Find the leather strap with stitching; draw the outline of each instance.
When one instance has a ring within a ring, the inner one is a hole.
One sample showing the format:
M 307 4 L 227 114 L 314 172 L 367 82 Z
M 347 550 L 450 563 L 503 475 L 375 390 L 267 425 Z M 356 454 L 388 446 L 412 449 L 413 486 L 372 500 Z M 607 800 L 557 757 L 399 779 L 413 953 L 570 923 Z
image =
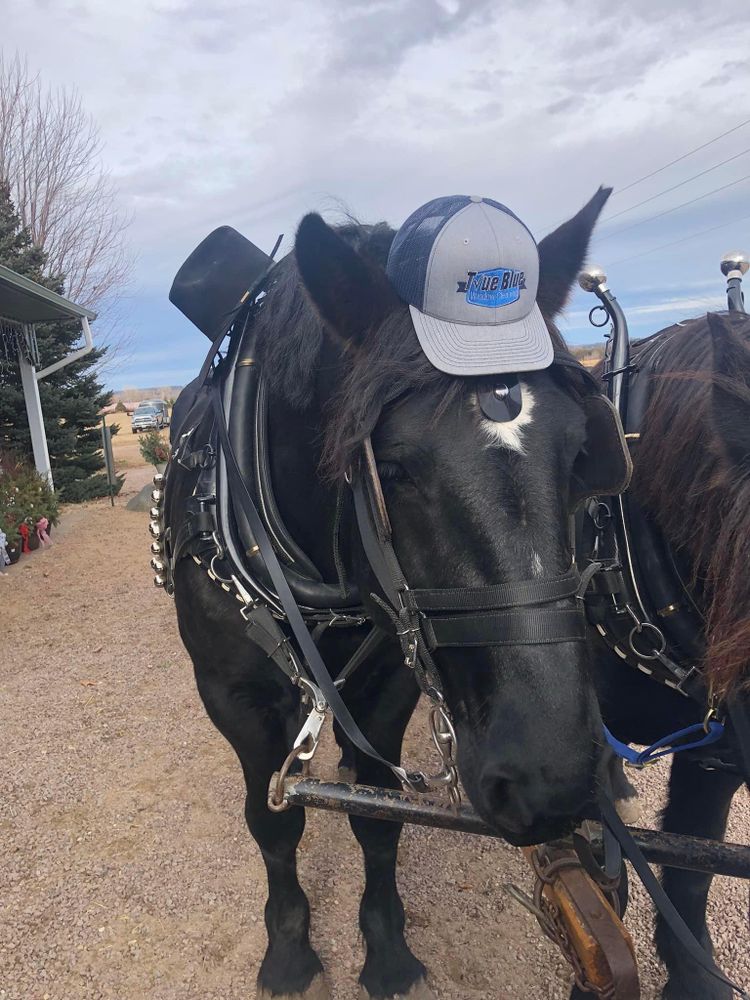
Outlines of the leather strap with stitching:
M 456 647 L 536 645 L 585 640 L 585 618 L 578 608 L 568 609 L 524 607 L 516 610 L 476 614 L 467 613 L 456 616 L 423 619 L 422 626 L 429 650 L 433 650 L 439 647 Z
M 415 589 L 408 591 L 414 608 L 424 611 L 442 611 L 481 610 L 515 608 L 536 603 L 546 603 L 565 599 L 576 595 L 580 580 L 578 573 L 572 571 L 559 578 L 533 579 L 483 587 L 432 589 Z

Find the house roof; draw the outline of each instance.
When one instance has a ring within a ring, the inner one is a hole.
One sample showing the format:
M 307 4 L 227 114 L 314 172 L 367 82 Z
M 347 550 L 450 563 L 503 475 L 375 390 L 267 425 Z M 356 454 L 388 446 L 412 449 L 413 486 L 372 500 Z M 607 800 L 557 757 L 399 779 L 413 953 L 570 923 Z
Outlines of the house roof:
M 0 264 L 0 318 L 31 324 L 63 319 L 78 318 L 93 321 L 96 317 L 95 313 L 75 303 Z

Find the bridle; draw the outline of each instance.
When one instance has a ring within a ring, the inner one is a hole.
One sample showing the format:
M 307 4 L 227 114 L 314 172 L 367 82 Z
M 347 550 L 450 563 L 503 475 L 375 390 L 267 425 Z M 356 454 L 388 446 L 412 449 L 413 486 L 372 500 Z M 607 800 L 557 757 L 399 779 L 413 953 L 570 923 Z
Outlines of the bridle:
M 476 647 L 534 645 L 585 640 L 585 621 L 579 599 L 572 608 L 550 607 L 562 601 L 581 598 L 593 570 L 583 579 L 574 565 L 564 575 L 531 579 L 481 587 L 411 589 L 393 546 L 391 524 L 370 438 L 366 437 L 362 445 L 358 469 L 346 476 L 352 488 L 356 521 L 366 557 L 383 594 L 371 596 L 390 618 L 402 648 L 406 665 L 415 671 L 422 690 L 429 695 L 442 694 L 439 673 L 433 658 L 434 651 L 442 647 Z

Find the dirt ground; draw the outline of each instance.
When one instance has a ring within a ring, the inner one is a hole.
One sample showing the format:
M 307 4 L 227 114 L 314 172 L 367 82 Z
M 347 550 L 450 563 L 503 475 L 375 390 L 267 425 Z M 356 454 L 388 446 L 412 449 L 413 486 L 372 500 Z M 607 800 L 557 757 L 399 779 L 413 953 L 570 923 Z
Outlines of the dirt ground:
M 194 687 L 190 662 L 179 641 L 172 602 L 152 586 L 145 515 L 125 511 L 124 504 L 149 478 L 153 470 L 138 466 L 137 441 L 124 426 L 117 452 L 129 465 L 125 489 L 112 510 L 106 500 L 66 510 L 49 549 L 26 557 L 0 578 L 1 651 L 0 752 L 0 999 L 12 1000 L 247 1000 L 255 996 L 255 975 L 264 950 L 265 877 L 260 855 L 243 826 L 241 773 L 232 752 L 207 720 Z M 558 1000 L 568 997 L 569 976 L 562 960 L 540 934 L 534 920 L 504 892 L 508 881 L 529 888 L 528 870 L 518 850 L 481 838 L 407 827 L 402 839 L 398 876 L 407 911 L 409 943 L 430 970 L 430 981 L 440 1000 Z M 300 853 L 301 880 L 313 907 L 313 942 L 322 956 L 336 1000 L 354 1000 L 362 955 L 356 912 L 362 884 L 359 852 L 344 818 L 317 812 L 310 816 Z M 746 884 L 716 878 L 709 907 L 721 964 L 742 982 L 750 983 Z M 651 910 L 636 886 L 627 921 L 638 943 L 644 1000 L 656 1000 L 663 977 L 650 943 Z M 667 771 L 663 766 L 640 775 L 646 825 L 654 825 Z M 733 806 L 729 839 L 749 842 L 750 811 L 744 790 Z M 406 737 L 408 758 L 424 759 L 427 737 L 421 712 Z M 334 758 L 329 746 L 316 764 L 317 773 L 331 772 Z

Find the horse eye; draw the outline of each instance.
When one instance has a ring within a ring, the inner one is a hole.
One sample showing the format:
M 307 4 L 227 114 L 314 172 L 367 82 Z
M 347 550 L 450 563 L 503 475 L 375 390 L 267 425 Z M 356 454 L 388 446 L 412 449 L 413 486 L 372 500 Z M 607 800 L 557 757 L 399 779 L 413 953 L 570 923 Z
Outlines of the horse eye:
M 400 463 L 393 461 L 379 461 L 377 463 L 377 470 L 382 483 L 406 482 L 410 479 L 404 468 Z

